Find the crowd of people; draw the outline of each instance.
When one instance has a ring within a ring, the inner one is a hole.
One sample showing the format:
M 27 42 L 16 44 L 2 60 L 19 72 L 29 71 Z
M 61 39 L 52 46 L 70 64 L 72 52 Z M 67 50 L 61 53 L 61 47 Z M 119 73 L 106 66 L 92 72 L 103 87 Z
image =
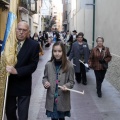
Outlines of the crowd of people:
M 65 120 L 66 116 L 70 117 L 71 116 L 70 112 L 71 108 L 70 99 L 70 91 L 67 90 L 67 88 L 72 89 L 75 83 L 80 84 L 87 85 L 87 81 L 86 72 L 89 68 L 93 68 L 96 78 L 96 84 L 97 94 L 100 99 L 102 97 L 102 93 L 101 89 L 104 78 L 108 67 L 108 63 L 112 57 L 110 53 L 109 48 L 104 46 L 104 38 L 99 36 L 96 40 L 97 46 L 93 48 L 90 52 L 87 42 L 82 31 L 77 34 L 77 30 L 72 30 L 73 34 L 70 34 L 70 31 L 65 32 L 60 34 L 59 32 L 55 31 L 53 33 L 39 32 L 39 36 L 36 32 L 31 38 L 30 35 L 29 25 L 23 21 L 18 23 L 16 31 L 17 41 L 18 39 L 18 45 L 19 49 L 17 53 L 17 64 L 14 66 L 7 66 L 6 69 L 8 73 L 10 73 L 9 79 L 7 96 L 6 105 L 6 112 L 7 120 L 28 120 L 28 113 L 31 93 L 32 79 L 32 73 L 36 70 L 39 59 L 39 54 L 45 45 L 45 47 L 49 47 L 51 43 L 49 40 L 49 37 L 54 43 L 52 47 L 51 59 L 46 63 L 42 82 L 45 89 L 47 89 L 45 106 L 46 110 L 46 115 L 52 119 L 50 120 Z M 16 115 L 16 108 L 18 113 Z M 73 60 L 73 62 L 70 61 Z

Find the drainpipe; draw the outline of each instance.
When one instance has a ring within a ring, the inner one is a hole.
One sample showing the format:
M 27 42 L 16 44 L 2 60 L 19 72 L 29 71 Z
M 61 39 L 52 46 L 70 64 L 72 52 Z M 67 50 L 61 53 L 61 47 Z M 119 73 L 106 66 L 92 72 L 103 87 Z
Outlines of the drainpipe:
M 93 36 L 92 34 L 93 39 L 92 44 L 92 49 L 94 47 L 95 35 L 95 0 L 93 0 Z

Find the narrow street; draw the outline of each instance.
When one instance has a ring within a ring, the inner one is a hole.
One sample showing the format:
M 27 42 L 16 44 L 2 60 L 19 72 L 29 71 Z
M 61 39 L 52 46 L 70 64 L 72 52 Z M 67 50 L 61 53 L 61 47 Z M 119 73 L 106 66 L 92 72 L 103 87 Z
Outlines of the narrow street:
M 120 94 L 109 82 L 105 80 L 102 87 L 103 94 L 102 98 L 98 98 L 96 92 L 95 83 L 95 79 L 94 74 L 92 70 L 88 71 L 90 72 L 87 72 L 88 85 L 86 86 L 82 86 L 84 85 L 75 83 L 74 89 L 80 91 L 85 91 L 85 94 L 83 95 L 76 93 L 71 92 L 71 107 L 72 105 L 71 114 L 71 118 L 66 118 L 66 120 L 119 120 L 120 118 Z M 45 52 L 44 56 L 40 57 L 40 59 L 37 70 L 35 72 L 33 75 L 33 80 L 32 93 L 30 106 L 29 111 L 29 119 L 27 120 L 50 120 L 50 118 L 47 118 L 45 114 L 45 103 L 46 91 L 43 86 L 42 84 L 42 80 L 44 69 L 44 67 L 47 61 L 50 59 L 51 55 L 51 47 L 53 46 L 50 46 L 50 48 L 47 48 L 43 51 Z

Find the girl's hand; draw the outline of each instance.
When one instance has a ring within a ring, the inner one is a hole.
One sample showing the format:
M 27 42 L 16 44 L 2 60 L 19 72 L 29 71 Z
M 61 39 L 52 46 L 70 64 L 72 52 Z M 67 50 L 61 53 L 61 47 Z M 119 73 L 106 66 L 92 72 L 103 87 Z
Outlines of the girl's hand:
M 47 80 L 44 85 L 44 86 L 47 90 L 50 86 L 50 84 Z
M 67 87 L 64 85 L 60 87 L 62 91 L 67 91 Z

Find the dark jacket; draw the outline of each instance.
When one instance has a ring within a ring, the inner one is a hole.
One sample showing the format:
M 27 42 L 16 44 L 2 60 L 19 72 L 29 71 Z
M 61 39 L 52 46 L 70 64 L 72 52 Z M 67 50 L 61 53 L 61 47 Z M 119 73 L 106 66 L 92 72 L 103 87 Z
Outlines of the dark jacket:
M 73 63 L 77 66 L 74 66 L 75 72 L 78 73 L 80 72 L 80 61 L 79 61 L 82 56 L 80 55 L 79 44 L 77 40 L 76 43 L 75 41 L 72 45 L 72 48 L 69 56 L 69 60 L 73 59 Z M 83 53 L 84 61 L 82 62 L 88 63 L 89 55 L 89 48 L 87 43 L 85 42 L 83 42 Z
M 73 35 L 70 35 L 69 40 L 65 42 L 68 42 L 71 46 L 73 42 Z M 66 39 L 67 37 L 67 33 L 65 37 Z
M 0 40 L 0 54 L 1 56 L 2 44 L 2 40 Z
M 8 91 L 8 95 L 15 96 L 27 96 L 31 95 L 31 91 L 32 79 L 32 73 L 36 70 L 39 59 L 39 47 L 40 49 L 38 42 L 35 41 L 30 39 L 26 39 L 20 51 L 17 56 L 17 64 L 15 66 L 16 69 L 18 73 L 19 74 L 15 75 L 11 74 L 9 77 Z

